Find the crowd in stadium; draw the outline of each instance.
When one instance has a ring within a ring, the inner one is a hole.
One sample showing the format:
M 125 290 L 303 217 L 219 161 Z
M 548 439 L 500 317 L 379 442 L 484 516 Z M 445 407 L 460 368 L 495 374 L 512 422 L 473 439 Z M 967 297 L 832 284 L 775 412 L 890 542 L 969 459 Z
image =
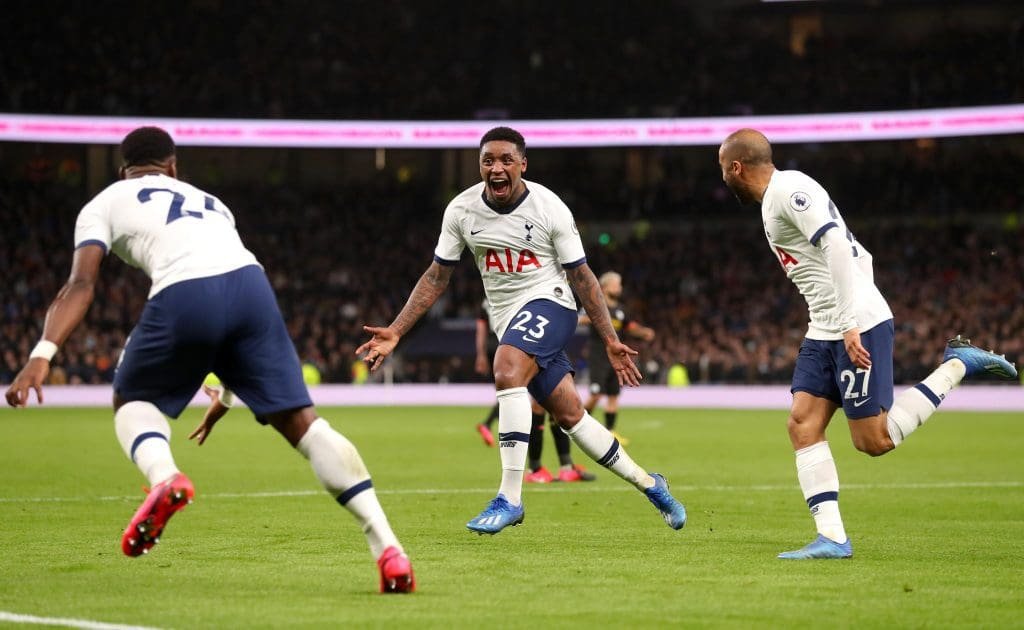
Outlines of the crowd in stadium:
M 110 115 L 364 119 L 550 118 L 683 116 L 792 113 L 999 104 L 1024 99 L 1024 21 L 995 2 L 950 3 L 946 11 L 919 15 L 903 3 L 877 3 L 869 13 L 841 6 L 789 11 L 730 6 L 730 2 L 677 2 L 611 3 L 596 12 L 589 2 L 529 3 L 516 7 L 514 17 L 485 4 L 461 4 L 457 11 L 443 11 L 443 5 L 400 2 L 305 3 L 301 10 L 269 1 L 240 5 L 208 0 L 147 7 L 145 18 L 115 3 L 52 15 L 44 4 L 16 3 L 7 16 L 31 50 L 0 57 L 0 111 Z M 134 28 L 143 37 L 125 37 Z
M 269 2 L 236 11 L 217 0 L 188 0 L 183 4 L 148 7 L 144 38 L 126 37 L 101 9 L 30 20 L 44 6 L 20 3 L 12 9 L 33 65 L 0 54 L 0 111 L 118 115 L 368 119 L 427 119 L 737 115 L 1000 104 L 1024 100 L 1024 19 L 998 19 L 1000 2 L 949 9 L 945 20 L 916 23 L 912 5 L 878 5 L 872 13 L 845 13 L 841 6 L 799 13 L 661 0 L 598 12 L 579 2 L 588 19 L 576 21 L 567 6 L 540 3 L 516 9 L 525 27 L 494 38 L 503 16 L 483 4 L 443 13 L 408 3 L 312 3 L 299 12 Z M 612 268 L 623 275 L 629 312 L 659 333 L 655 341 L 640 348 L 643 366 L 656 383 L 672 363 L 685 363 L 694 382 L 788 382 L 795 353 L 806 327 L 806 307 L 767 250 L 756 208 L 740 208 L 722 184 L 712 148 L 680 149 L 621 150 L 643 164 L 639 174 L 589 158 L 585 150 L 549 151 L 526 176 L 553 188 L 570 204 L 588 242 L 588 260 L 597 274 Z M 1021 225 L 1023 156 L 1009 141 L 985 139 L 781 147 L 777 166 L 805 170 L 827 187 L 856 233 L 874 254 L 877 281 L 897 315 L 896 381 L 921 379 L 935 364 L 947 337 L 961 331 L 1024 362 L 1024 252 Z M 400 182 L 383 177 L 326 191 L 254 182 L 244 188 L 212 189 L 234 209 L 243 238 L 269 271 L 301 358 L 318 365 L 326 383 L 352 380 L 353 350 L 363 340 L 362 323 L 386 323 L 431 259 L 445 193 L 436 182 Z M 69 271 L 74 217 L 87 196 L 79 163 L 30 163 L 4 174 L 0 192 L 0 271 L 8 281 L 0 305 L 0 382 L 9 382 L 38 338 L 45 310 Z M 118 353 L 147 296 L 145 277 L 110 258 L 90 314 L 54 360 L 53 382 L 110 382 Z M 475 318 L 482 292 L 471 263 L 463 261 L 433 318 Z M 471 356 L 442 360 L 405 357 L 394 376 L 399 381 L 473 380 Z M 593 233 L 609 223 L 619 228 L 600 245 Z M 289 10 L 288 28 L 280 28 L 274 12 Z M 366 234 L 389 233 L 388 249 Z M 900 37 L 888 36 L 888 23 L 901 22 Z M 453 29 L 460 34 L 458 47 L 447 44 Z M 743 60 L 758 59 L 756 72 Z
M 987 141 L 943 141 L 932 147 L 897 142 L 880 155 L 859 155 L 857 145 L 814 149 L 780 146 L 780 165 L 814 172 L 828 188 L 860 240 L 872 251 L 877 282 L 893 307 L 897 324 L 896 381 L 905 383 L 923 377 L 936 364 L 946 339 L 961 331 L 1024 360 L 1024 340 L 1015 332 L 1024 329 L 1024 230 L 1018 223 L 1023 195 L 1019 185 L 990 185 L 1015 181 L 1010 174 L 1024 170 L 1024 159 Z M 766 246 L 757 208 L 740 206 L 725 189 L 711 160 L 687 178 L 668 176 L 643 191 L 652 207 L 630 221 L 611 221 L 615 207 L 588 179 L 536 172 L 535 178 L 575 200 L 577 219 L 588 242 L 588 262 L 598 274 L 611 268 L 623 274 L 626 303 L 634 317 L 658 331 L 656 340 L 639 348 L 650 382 L 663 381 L 668 366 L 681 361 L 696 382 L 787 382 L 806 322 L 806 306 Z M 350 382 L 355 347 L 364 340 L 363 323 L 382 324 L 398 310 L 431 257 L 442 210 L 428 184 L 405 185 L 381 179 L 319 192 L 272 186 L 217 191 L 235 212 L 242 237 L 267 268 L 301 358 L 318 366 L 325 382 Z M 0 323 L 0 381 L 9 381 L 39 335 L 45 309 L 69 271 L 74 216 L 84 199 L 80 186 L 62 180 L 59 164 L 0 188 L 2 206 L 17 210 L 0 215 L 0 269 L 11 282 L 4 293 Z M 146 277 L 111 257 L 102 275 L 99 294 L 85 322 L 54 360 L 55 382 L 110 382 L 117 355 L 146 298 Z M 398 381 L 473 380 L 472 357 L 424 358 L 404 355 L 396 364 Z M 474 318 L 482 296 L 474 265 L 464 259 L 432 318 Z M 596 242 L 593 225 L 619 226 L 604 245 Z

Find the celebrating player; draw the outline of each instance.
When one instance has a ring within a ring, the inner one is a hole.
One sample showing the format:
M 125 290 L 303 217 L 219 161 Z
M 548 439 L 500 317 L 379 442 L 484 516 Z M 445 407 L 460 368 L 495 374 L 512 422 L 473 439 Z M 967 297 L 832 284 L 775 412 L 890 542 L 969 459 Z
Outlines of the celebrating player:
M 622 389 L 603 352 L 603 345 L 595 329 L 590 329 L 588 358 L 590 365 L 590 379 L 589 396 L 583 405 L 589 413 L 593 412 L 602 397 L 606 397 L 606 402 L 604 407 L 606 428 L 625 446 L 630 442 L 615 430 L 618 410 L 618 399 Z M 618 333 L 650 342 L 655 336 L 655 331 L 628 317 L 624 308 L 620 302 L 622 291 L 622 276 L 615 271 L 607 271 L 599 279 L 604 298 L 609 310 L 613 327 Z M 580 314 L 579 322 L 585 325 L 591 323 L 587 314 Z
M 307 459 L 324 487 L 357 519 L 380 570 L 382 592 L 412 592 L 415 585 L 412 568 L 375 495 L 370 476 L 356 448 L 316 413 L 304 383 L 299 361 L 266 275 L 253 254 L 242 245 L 231 211 L 218 199 L 177 179 L 176 150 L 171 136 L 157 127 L 141 127 L 126 135 L 121 145 L 121 181 L 113 183 L 82 208 L 76 223 L 74 256 L 70 277 L 48 309 L 42 337 L 5 395 L 10 406 L 25 407 L 32 389 L 43 403 L 42 385 L 49 372 L 50 359 L 84 317 L 92 301 L 102 259 L 108 251 L 145 272 L 153 282 L 141 318 L 128 339 L 113 380 L 116 435 L 125 453 L 146 477 L 152 487 L 121 538 L 123 553 L 134 557 L 148 552 L 158 540 L 169 518 L 192 501 L 194 490 L 191 480 L 177 468 L 169 446 L 170 428 L 165 415 L 177 419 L 211 370 L 250 407 L 259 422 L 271 425 Z M 209 413 L 200 440 L 204 440 L 212 424 Z
M 685 509 L 669 492 L 666 480 L 639 467 L 605 428 L 585 412 L 573 382 L 573 369 L 564 350 L 577 326 L 575 291 L 605 344 L 607 354 L 621 384 L 638 385 L 641 375 L 632 358 L 636 352 L 621 342 L 611 324 L 596 277 L 590 269 L 571 212 L 555 194 L 543 186 L 521 179 L 527 167 L 524 136 L 509 127 L 497 127 L 485 133 L 480 142 L 479 164 L 482 181 L 461 193 L 446 207 L 434 259 L 389 327 L 363 327 L 373 337 L 356 350 L 376 370 L 402 337 L 442 294 L 464 249 L 469 248 L 483 280 L 485 295 L 491 309 L 492 328 L 500 340 L 493 366 L 499 409 L 499 441 L 502 475 L 498 494 L 478 516 L 466 523 L 469 530 L 491 534 L 524 521 L 521 493 L 530 427 L 530 394 L 542 404 L 586 454 L 645 493 L 671 527 L 679 530 L 685 523 Z
M 778 555 L 783 559 L 851 558 L 852 546 L 844 528 L 838 505 L 839 476 L 824 432 L 837 408 L 844 408 L 855 448 L 876 457 L 894 449 L 931 416 L 945 396 L 966 377 L 987 373 L 1009 378 L 1016 377 L 1016 368 L 1001 356 L 978 349 L 959 336 L 948 342 L 941 365 L 920 383 L 894 397 L 893 376 L 894 324 L 890 308 L 873 281 L 872 256 L 852 234 L 826 190 L 803 172 L 775 170 L 770 143 L 762 133 L 752 129 L 741 129 L 728 136 L 719 148 L 719 162 L 725 182 L 742 204 L 759 202 L 767 241 L 786 273 L 807 301 L 810 319 L 808 332 L 800 347 L 792 382 L 793 400 L 787 429 L 794 449 L 799 483 L 818 530 L 817 538 L 803 548 Z

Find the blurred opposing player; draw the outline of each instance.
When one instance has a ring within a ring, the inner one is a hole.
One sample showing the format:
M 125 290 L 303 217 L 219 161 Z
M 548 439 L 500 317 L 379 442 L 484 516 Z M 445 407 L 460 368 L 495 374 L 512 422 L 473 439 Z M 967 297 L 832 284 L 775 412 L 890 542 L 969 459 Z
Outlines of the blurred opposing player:
M 618 439 L 621 444 L 628 445 L 630 441 L 615 430 L 618 411 L 618 398 L 622 390 L 603 350 L 603 345 L 595 330 L 591 328 L 588 353 L 590 368 L 590 378 L 589 395 L 583 406 L 592 414 L 602 397 L 607 397 L 604 407 L 606 428 Z M 622 276 L 612 270 L 601 275 L 599 280 L 604 298 L 609 310 L 613 327 L 621 336 L 628 336 L 650 342 L 655 336 L 654 330 L 641 324 L 629 317 L 620 301 L 622 293 Z M 579 323 L 586 325 L 591 322 L 586 314 L 580 314 Z
M 807 302 L 810 317 L 809 328 L 798 355 L 791 388 L 794 395 L 787 429 L 795 452 L 798 480 L 819 533 L 815 540 L 799 550 L 781 553 L 780 559 L 849 558 L 853 548 L 844 528 L 838 505 L 839 476 L 826 438 L 826 429 L 835 411 L 842 407 L 847 417 L 853 444 L 859 450 L 875 457 L 893 450 L 929 418 L 947 394 L 966 377 L 987 373 L 1009 378 L 1016 377 L 1016 368 L 1001 356 L 978 349 L 959 336 L 948 342 L 941 365 L 920 383 L 894 397 L 893 372 L 894 324 L 890 308 L 873 281 L 872 256 L 849 230 L 832 199 L 817 182 L 801 172 L 775 170 L 770 143 L 762 133 L 752 129 L 741 129 L 728 136 L 719 148 L 719 162 L 725 182 L 742 204 L 760 202 L 764 230 L 771 250 Z
M 308 459 L 319 480 L 337 501 L 354 515 L 366 537 L 381 574 L 382 592 L 413 592 L 413 570 L 376 497 L 369 474 L 356 448 L 317 414 L 308 395 L 297 356 L 264 270 L 240 240 L 232 213 L 219 199 L 177 179 L 175 146 L 169 134 L 156 127 L 140 127 L 127 135 L 121 145 L 121 181 L 113 183 L 82 208 L 76 223 L 74 256 L 70 277 L 48 309 L 42 339 L 5 395 L 10 406 L 25 407 L 34 388 L 39 403 L 52 356 L 83 318 L 92 301 L 102 259 L 108 251 L 145 272 L 153 282 L 143 314 L 126 342 L 114 379 L 115 430 L 125 453 L 146 477 L 152 488 L 123 534 L 122 551 L 132 557 L 147 553 L 157 541 L 170 517 L 191 502 L 195 492 L 191 480 L 177 468 L 169 446 L 170 427 L 165 415 L 177 419 L 211 370 L 247 404 L 261 423 L 271 425 Z
M 499 493 L 479 515 L 466 524 L 471 531 L 493 534 L 524 521 L 521 493 L 530 427 L 530 394 L 541 403 L 586 454 L 645 493 L 671 527 L 679 530 L 685 523 L 685 508 L 669 493 L 666 479 L 639 468 L 610 433 L 584 410 L 573 382 L 573 369 L 564 350 L 577 326 L 575 291 L 603 340 L 610 360 L 622 384 L 637 385 L 641 376 L 631 357 L 637 353 L 620 341 L 612 326 L 596 277 L 590 269 L 571 212 L 555 194 L 543 186 L 521 179 L 527 167 L 523 135 L 506 126 L 489 130 L 480 141 L 480 182 L 461 193 L 447 205 L 433 262 L 419 280 L 402 310 L 388 327 L 363 326 L 373 337 L 356 350 L 376 370 L 402 337 L 442 294 L 463 251 L 469 247 L 483 281 L 486 298 L 491 308 L 492 329 L 500 339 L 493 366 L 499 409 L 499 441 L 502 475 Z

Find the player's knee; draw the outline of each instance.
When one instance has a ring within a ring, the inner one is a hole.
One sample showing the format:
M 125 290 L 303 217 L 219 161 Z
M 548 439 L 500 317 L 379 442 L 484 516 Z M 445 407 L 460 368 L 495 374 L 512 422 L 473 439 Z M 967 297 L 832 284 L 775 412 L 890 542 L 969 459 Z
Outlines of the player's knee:
M 519 387 L 524 387 L 528 381 L 522 367 L 511 361 L 496 361 L 493 369 L 493 373 L 495 385 L 498 391 Z
M 817 419 L 812 416 L 798 413 L 791 413 L 787 421 L 787 429 L 794 449 L 798 450 L 812 445 L 825 440 L 825 428 L 826 424 Z
M 857 450 L 873 457 L 878 457 L 892 450 L 894 446 L 891 440 L 888 436 L 854 436 L 853 440 L 854 445 Z
M 517 379 L 514 370 L 499 370 L 496 368 L 494 372 L 494 378 L 495 386 L 498 391 L 522 386 L 522 384 L 517 382 Z
M 274 413 L 267 416 L 268 422 L 294 447 L 301 440 L 317 417 L 315 410 L 312 406 Z
M 568 430 L 575 426 L 582 418 L 584 413 L 584 409 L 581 402 L 577 401 L 568 403 L 553 411 L 551 416 L 557 424 L 562 428 Z
M 799 432 L 804 425 L 803 420 L 799 416 L 791 414 L 788 418 L 787 423 L 787 429 L 790 435 L 793 435 Z

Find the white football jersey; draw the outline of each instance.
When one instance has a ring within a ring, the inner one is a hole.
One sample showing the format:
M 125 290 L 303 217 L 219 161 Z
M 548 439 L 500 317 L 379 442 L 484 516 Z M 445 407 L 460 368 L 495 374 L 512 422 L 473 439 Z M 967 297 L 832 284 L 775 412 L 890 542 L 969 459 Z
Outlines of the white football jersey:
M 245 266 L 258 264 L 254 255 L 244 247 L 236 230 L 233 214 L 220 200 L 189 184 L 169 176 L 154 174 L 119 181 L 110 185 L 85 205 L 78 215 L 75 231 L 75 248 L 88 244 L 98 244 L 127 263 L 144 271 L 152 282 L 149 298 L 171 284 L 186 280 L 223 274 Z
M 770 246 L 786 273 L 807 301 L 810 319 L 807 337 L 816 340 L 842 340 L 842 333 L 855 325 L 863 332 L 893 317 L 887 302 L 873 282 L 872 257 L 848 229 L 838 209 L 822 186 L 802 172 L 793 170 L 781 171 L 775 170 L 762 200 L 762 216 L 765 233 Z M 840 230 L 850 249 L 843 249 L 842 263 L 853 265 L 850 286 L 843 288 L 835 280 L 819 242 L 828 230 Z M 848 313 L 840 312 L 838 290 L 850 291 L 847 302 L 851 305 Z
M 490 307 L 492 329 L 499 338 L 519 308 L 533 300 L 543 298 L 556 302 L 574 311 L 578 309 L 564 270 L 585 263 L 584 249 L 571 212 L 555 193 L 541 185 L 525 181 L 528 193 L 510 208 L 493 209 L 484 201 L 484 182 L 480 183 L 464 191 L 449 203 L 444 213 L 441 232 L 435 251 L 435 260 L 442 264 L 454 264 L 458 262 L 464 249 L 469 247 L 482 278 L 486 299 Z

